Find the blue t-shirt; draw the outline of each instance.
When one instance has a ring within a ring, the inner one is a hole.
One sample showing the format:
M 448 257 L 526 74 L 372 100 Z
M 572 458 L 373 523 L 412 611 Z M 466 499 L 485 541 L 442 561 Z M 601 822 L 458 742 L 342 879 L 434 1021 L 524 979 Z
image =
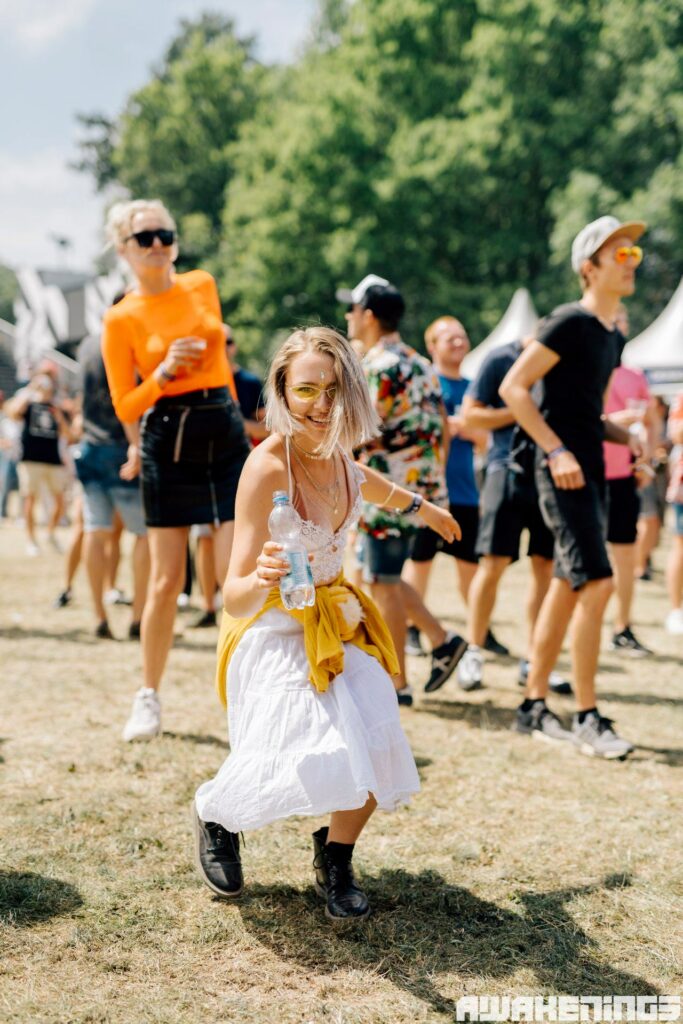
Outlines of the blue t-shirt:
M 496 409 L 503 408 L 505 404 L 499 393 L 499 387 L 510 368 L 522 352 L 521 341 L 514 341 L 497 347 L 487 355 L 481 365 L 477 376 L 472 380 L 467 393 L 474 400 L 485 406 Z M 491 432 L 491 443 L 487 456 L 487 472 L 495 467 L 506 466 L 508 462 L 511 442 L 515 423 Z
M 473 453 L 473 443 L 456 437 L 451 438 L 446 473 L 447 486 L 450 503 L 465 506 L 479 506 L 479 496 L 474 474 Z M 439 375 L 445 408 L 449 416 L 459 413 L 463 397 L 468 388 L 469 380 L 463 378 L 455 379 Z
M 258 409 L 263 406 L 263 385 L 260 379 L 254 374 L 240 367 L 233 374 L 238 400 L 243 417 L 248 420 L 255 420 Z

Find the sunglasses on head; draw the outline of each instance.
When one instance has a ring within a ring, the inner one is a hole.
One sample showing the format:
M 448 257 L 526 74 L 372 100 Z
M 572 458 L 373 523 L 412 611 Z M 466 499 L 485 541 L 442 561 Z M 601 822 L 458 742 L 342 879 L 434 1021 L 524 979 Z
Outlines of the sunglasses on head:
M 154 245 L 154 240 L 158 239 L 161 245 L 165 247 L 171 246 L 174 243 L 176 236 L 174 229 L 162 228 L 143 230 L 133 233 L 126 238 L 125 242 L 134 238 L 140 248 L 150 248 Z
M 333 401 L 336 395 L 337 385 L 331 385 L 326 388 L 311 384 L 302 384 L 298 385 L 288 386 L 288 389 L 299 399 L 306 402 L 317 400 L 324 391 L 330 401 Z
M 643 252 L 642 248 L 636 245 L 630 247 L 622 246 L 615 249 L 614 254 L 614 260 L 619 264 L 625 264 L 630 258 L 634 260 L 635 265 L 639 265 L 641 263 L 643 256 Z

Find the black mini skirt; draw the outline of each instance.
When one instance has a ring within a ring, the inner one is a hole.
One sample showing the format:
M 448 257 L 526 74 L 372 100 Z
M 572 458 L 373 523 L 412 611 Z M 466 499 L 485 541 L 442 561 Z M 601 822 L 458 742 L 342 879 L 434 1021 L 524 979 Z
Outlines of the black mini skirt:
M 211 523 L 215 525 L 234 520 L 236 490 L 242 467 L 250 451 L 241 415 L 227 388 L 212 388 L 161 399 L 143 417 L 141 439 L 141 480 L 145 519 L 147 527 L 172 527 Z

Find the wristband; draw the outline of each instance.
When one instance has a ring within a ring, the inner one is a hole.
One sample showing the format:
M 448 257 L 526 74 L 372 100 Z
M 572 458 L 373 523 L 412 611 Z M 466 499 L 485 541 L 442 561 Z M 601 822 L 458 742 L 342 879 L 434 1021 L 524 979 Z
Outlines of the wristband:
M 413 493 L 411 504 L 406 509 L 402 510 L 402 514 L 409 515 L 418 511 L 421 507 L 425 499 L 419 493 Z
M 176 375 L 169 372 L 165 365 L 163 361 L 158 367 L 157 370 L 159 374 L 164 380 L 167 383 L 176 379 Z
M 559 455 L 568 451 L 568 449 L 563 445 L 559 445 L 546 454 L 546 461 L 549 462 L 553 459 Z

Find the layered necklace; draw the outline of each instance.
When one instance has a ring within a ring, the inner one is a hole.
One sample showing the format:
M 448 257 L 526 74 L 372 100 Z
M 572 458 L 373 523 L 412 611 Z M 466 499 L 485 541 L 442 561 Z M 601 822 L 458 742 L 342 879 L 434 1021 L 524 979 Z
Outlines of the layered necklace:
M 317 460 L 323 457 L 319 455 L 311 455 L 303 449 L 298 446 L 292 439 L 295 459 L 302 470 L 306 478 L 318 495 L 324 504 L 332 511 L 333 515 L 337 516 L 339 512 L 339 508 L 341 489 L 340 482 L 335 470 L 334 482 L 331 487 L 324 487 L 317 482 L 305 465 L 298 452 Z M 333 454 L 333 468 L 336 468 L 336 455 Z

